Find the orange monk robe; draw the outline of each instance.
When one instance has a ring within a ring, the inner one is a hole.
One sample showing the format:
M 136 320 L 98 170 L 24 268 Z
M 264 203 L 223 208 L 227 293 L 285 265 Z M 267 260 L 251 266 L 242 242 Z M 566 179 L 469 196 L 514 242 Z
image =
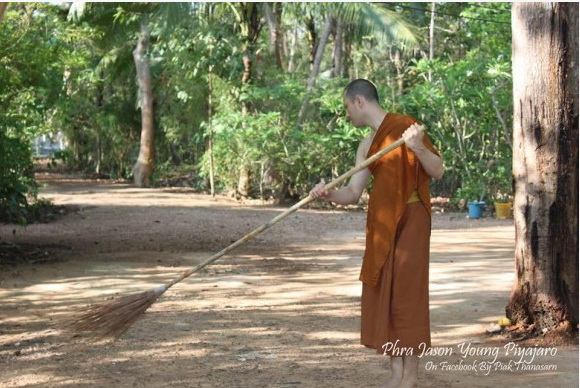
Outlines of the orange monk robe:
M 430 217 L 431 211 L 429 177 L 413 152 L 404 145 L 395 149 L 368 167 L 374 177 L 373 188 L 370 194 L 367 219 L 365 252 L 360 276 L 360 280 L 367 285 L 376 286 L 396 235 L 397 227 L 405 209 L 407 202 L 414 190 L 417 190 L 421 201 Z M 416 122 L 412 117 L 392 113 L 388 113 L 381 124 L 368 151 L 368 157 L 401 138 L 403 132 Z M 438 154 L 428 137 L 424 135 L 424 144 L 430 150 Z

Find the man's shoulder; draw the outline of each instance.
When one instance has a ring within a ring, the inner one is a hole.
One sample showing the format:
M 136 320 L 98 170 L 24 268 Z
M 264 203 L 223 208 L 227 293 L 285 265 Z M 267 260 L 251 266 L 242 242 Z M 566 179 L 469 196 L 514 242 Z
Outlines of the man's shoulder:
M 366 154 L 368 151 L 373 140 L 373 133 L 370 133 L 361 140 L 358 147 L 358 151 L 364 153 L 366 156 Z
M 419 121 L 415 119 L 415 118 L 409 115 L 398 113 L 389 113 L 389 119 L 400 123 L 411 125 Z

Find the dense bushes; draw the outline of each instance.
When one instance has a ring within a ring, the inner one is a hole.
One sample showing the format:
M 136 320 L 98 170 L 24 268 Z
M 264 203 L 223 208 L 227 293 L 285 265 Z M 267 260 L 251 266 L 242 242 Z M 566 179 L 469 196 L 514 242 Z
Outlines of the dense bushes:
M 29 204 L 28 195 L 34 197 L 36 193 L 36 187 L 33 174 L 30 147 L 21 140 L 9 137 L 4 133 L 0 131 L 0 221 L 7 222 L 18 222 L 22 223 L 26 222 L 27 215 Z

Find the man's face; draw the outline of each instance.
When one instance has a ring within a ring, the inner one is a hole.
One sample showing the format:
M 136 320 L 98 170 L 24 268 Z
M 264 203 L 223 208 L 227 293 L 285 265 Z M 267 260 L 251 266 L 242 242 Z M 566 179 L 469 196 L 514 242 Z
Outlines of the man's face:
M 352 100 L 345 96 L 344 95 L 343 101 L 345 108 L 347 117 L 356 128 L 362 125 L 360 115 L 361 113 L 359 104 L 357 104 L 357 99 L 361 97 L 355 96 Z

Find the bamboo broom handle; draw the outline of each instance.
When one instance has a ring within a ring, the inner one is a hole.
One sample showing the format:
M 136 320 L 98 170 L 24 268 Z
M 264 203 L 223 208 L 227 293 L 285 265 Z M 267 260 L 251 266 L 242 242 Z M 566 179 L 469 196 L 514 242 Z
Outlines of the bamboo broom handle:
M 243 243 L 249 240 L 295 212 L 303 206 L 315 200 L 311 195 L 309 195 L 288 209 L 225 248 L 193 267 L 185 271 L 178 277 L 168 284 L 159 288 L 158 292 L 163 292 L 201 269 L 212 263 L 219 258 Z M 404 139 L 401 138 L 376 153 L 361 163 L 325 185 L 325 189 L 329 190 L 335 187 L 339 184 L 370 165 L 394 149 L 404 144 Z

